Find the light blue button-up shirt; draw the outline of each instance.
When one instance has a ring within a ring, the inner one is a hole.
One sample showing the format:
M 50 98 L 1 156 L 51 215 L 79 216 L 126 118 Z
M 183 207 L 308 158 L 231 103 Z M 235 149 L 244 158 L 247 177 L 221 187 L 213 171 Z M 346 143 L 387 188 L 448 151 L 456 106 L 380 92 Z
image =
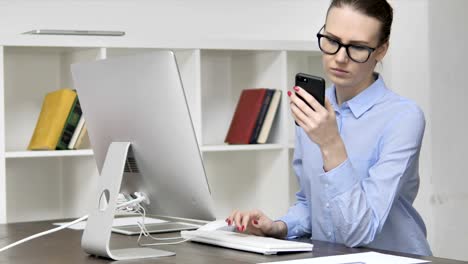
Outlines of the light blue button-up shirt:
M 338 106 L 333 85 L 325 93 L 335 109 L 338 128 L 349 158 L 337 167 L 327 172 L 323 168 L 323 161 L 319 147 L 309 138 L 302 128 L 296 127 L 296 142 L 293 161 L 293 165 L 300 187 L 296 195 L 297 201 L 280 220 L 285 222 L 288 228 L 288 238 L 311 235 L 312 239 L 341 243 L 351 247 L 360 246 L 424 255 L 432 255 L 426 236 L 426 230 L 423 220 L 412 205 L 419 187 L 418 161 L 425 125 L 424 114 L 415 103 L 398 95 L 387 89 L 381 75 L 372 85 L 350 100 Z

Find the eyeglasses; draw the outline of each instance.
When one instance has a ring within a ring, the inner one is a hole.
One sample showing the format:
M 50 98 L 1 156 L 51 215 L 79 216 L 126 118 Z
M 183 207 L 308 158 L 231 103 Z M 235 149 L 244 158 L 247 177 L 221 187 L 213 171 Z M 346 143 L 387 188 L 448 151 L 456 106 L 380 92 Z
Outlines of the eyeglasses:
M 324 29 L 325 25 L 324 25 L 317 34 L 318 41 L 319 47 L 322 52 L 326 54 L 331 55 L 337 54 L 339 50 L 343 47 L 345 47 L 348 57 L 353 61 L 359 63 L 363 63 L 367 62 L 370 57 L 371 53 L 377 49 L 373 48 L 363 45 L 349 44 L 344 44 L 338 40 L 326 35 L 319 33 Z

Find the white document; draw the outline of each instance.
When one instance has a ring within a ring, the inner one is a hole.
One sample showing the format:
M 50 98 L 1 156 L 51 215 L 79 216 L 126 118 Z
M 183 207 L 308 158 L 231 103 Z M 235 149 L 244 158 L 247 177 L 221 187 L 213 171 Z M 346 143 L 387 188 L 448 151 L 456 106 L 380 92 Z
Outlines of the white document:
M 137 221 L 142 221 L 142 217 L 138 216 L 134 216 L 136 217 L 127 217 L 115 218 L 113 221 L 113 227 L 121 226 L 136 225 L 137 225 Z M 147 217 L 145 217 L 145 224 L 155 224 L 167 222 L 167 221 L 159 219 Z M 76 230 L 84 230 L 86 226 L 86 221 L 82 221 L 82 222 L 77 223 L 69 227 L 66 228 L 68 228 Z M 60 225 L 60 226 L 68 224 L 70 222 L 64 222 L 62 223 L 54 223 L 54 225 Z
M 272 262 L 268 263 L 283 264 L 407 264 L 426 263 L 431 261 L 397 256 L 395 255 L 384 254 L 375 252 L 366 252 L 364 253 L 359 253 L 342 255 L 323 257 L 305 259 L 286 261 Z

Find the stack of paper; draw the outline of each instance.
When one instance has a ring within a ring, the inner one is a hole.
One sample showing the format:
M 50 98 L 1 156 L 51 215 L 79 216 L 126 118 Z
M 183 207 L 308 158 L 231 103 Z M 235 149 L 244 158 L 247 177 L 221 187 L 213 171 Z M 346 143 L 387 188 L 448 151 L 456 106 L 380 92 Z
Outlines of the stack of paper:
M 393 255 L 385 254 L 374 252 L 368 252 L 364 253 L 361 253 L 333 256 L 313 258 L 304 259 L 288 261 L 272 262 L 268 263 L 283 264 L 409 264 L 424 263 L 431 262 L 425 260 L 403 257 Z

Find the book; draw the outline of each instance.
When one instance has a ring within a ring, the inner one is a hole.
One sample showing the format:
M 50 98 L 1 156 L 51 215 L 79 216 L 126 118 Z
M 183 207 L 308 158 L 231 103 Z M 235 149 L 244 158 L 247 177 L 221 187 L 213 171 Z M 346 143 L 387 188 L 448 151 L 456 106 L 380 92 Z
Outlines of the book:
M 76 143 L 79 135 L 81 132 L 85 123 L 84 117 L 85 116 L 81 115 L 80 119 L 75 129 L 68 145 L 68 149 L 76 149 L 75 146 Z
M 56 147 L 57 150 L 67 150 L 72 137 L 81 117 L 82 113 L 81 107 L 78 98 L 76 95 L 74 103 L 68 115 L 67 120 L 62 131 L 62 133 L 59 141 Z
M 264 98 L 267 92 L 267 89 L 261 88 L 259 89 L 246 89 L 242 90 L 241 94 L 239 99 L 225 139 L 225 143 L 232 144 L 249 144 L 253 133 L 255 128 L 256 122 L 261 110 L 263 104 Z
M 273 89 L 267 89 L 259 115 L 258 115 L 254 131 L 252 134 L 249 144 L 256 144 L 259 135 L 269 106 L 272 98 L 273 94 L 276 91 Z
M 92 147 L 90 145 L 88 134 L 87 131 L 87 127 L 86 122 L 85 122 L 77 139 L 75 144 L 74 149 L 79 149 L 88 148 Z
M 257 139 L 257 143 L 262 144 L 266 143 L 275 117 L 281 100 L 281 94 L 282 94 L 281 90 L 275 90 L 273 95 L 267 112 L 260 131 L 259 135 Z
M 28 146 L 28 150 L 55 150 L 60 138 L 68 116 L 76 97 L 76 93 L 72 89 L 64 88 L 46 94 L 42 106 L 32 137 Z

